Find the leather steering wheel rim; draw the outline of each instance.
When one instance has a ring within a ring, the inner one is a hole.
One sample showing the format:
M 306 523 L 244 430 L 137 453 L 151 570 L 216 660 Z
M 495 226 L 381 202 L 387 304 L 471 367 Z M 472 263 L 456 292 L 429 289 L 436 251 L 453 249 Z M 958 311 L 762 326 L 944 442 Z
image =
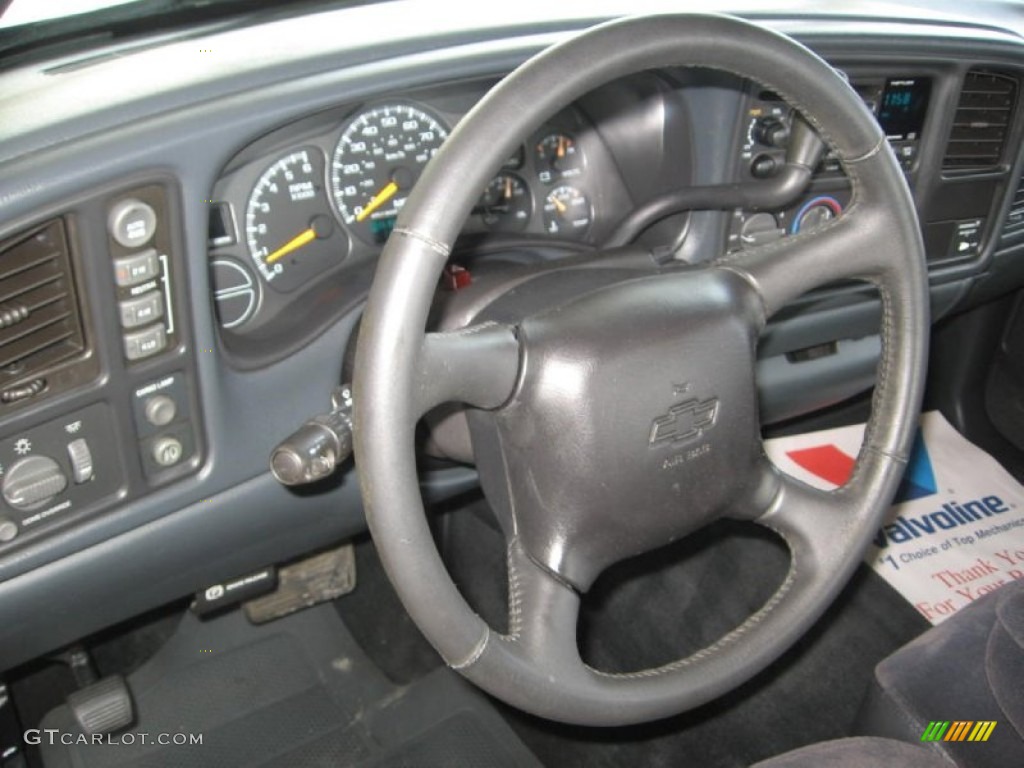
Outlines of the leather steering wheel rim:
M 880 129 L 856 94 L 826 62 L 785 36 L 730 16 L 669 15 L 626 19 L 603 24 L 537 55 L 498 84 L 457 126 L 412 191 L 382 254 L 361 329 L 355 369 L 355 451 L 368 523 L 385 568 L 410 615 L 448 664 L 498 698 L 546 718 L 588 725 L 619 725 L 654 720 L 698 706 L 742 683 L 777 658 L 820 616 L 852 574 L 897 489 L 916 427 L 926 370 L 928 290 L 923 247 L 909 189 Z M 788 300 L 836 279 L 858 279 L 876 284 L 882 299 L 882 350 L 870 420 L 851 480 L 833 493 L 815 491 L 757 461 L 755 488 L 745 499 L 751 519 L 780 533 L 790 549 L 791 568 L 783 585 L 756 614 L 709 647 L 663 667 L 614 676 L 591 669 L 581 662 L 574 640 L 580 581 L 567 580 L 513 537 L 509 544 L 510 626 L 507 635 L 498 635 L 470 609 L 449 577 L 431 538 L 417 482 L 414 436 L 416 422 L 432 405 L 455 400 L 480 408 L 498 409 L 515 393 L 521 374 L 516 329 L 489 324 L 447 334 L 424 334 L 431 298 L 453 243 L 479 192 L 502 162 L 541 120 L 602 83 L 643 70 L 677 66 L 718 68 L 769 87 L 798 109 L 836 152 L 852 185 L 853 198 L 844 215 L 818 230 L 722 258 L 703 268 L 706 278 L 738 296 L 754 334 Z

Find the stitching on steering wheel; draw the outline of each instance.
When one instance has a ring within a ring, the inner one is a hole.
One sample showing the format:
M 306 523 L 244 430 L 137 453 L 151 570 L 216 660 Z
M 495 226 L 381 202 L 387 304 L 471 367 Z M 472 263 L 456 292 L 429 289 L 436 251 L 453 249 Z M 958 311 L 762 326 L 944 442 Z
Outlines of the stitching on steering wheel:
M 522 586 L 518 571 L 515 565 L 513 554 L 513 548 L 518 541 L 514 537 L 507 548 L 507 564 L 509 591 L 508 633 L 503 638 L 512 641 L 517 641 L 521 636 L 523 615 L 522 606 Z
M 850 159 L 846 161 L 847 166 L 863 162 L 872 158 L 882 150 L 883 146 L 887 145 L 887 140 L 883 136 L 870 151 L 859 157 Z
M 877 420 L 876 416 L 881 402 L 885 397 L 890 385 L 890 370 L 892 362 L 891 357 L 892 353 L 893 311 L 891 294 L 888 287 L 880 280 L 874 283 L 879 291 L 882 308 L 881 331 L 881 353 L 876 375 L 876 385 L 872 400 L 872 417 L 867 422 L 863 443 L 865 447 L 872 447 L 877 430 Z M 858 467 L 861 462 L 857 461 Z
M 427 235 L 418 231 L 402 227 L 397 227 L 392 230 L 392 234 L 396 234 L 420 241 L 429 247 L 433 251 L 446 258 L 450 255 L 451 250 L 450 246 Z
M 791 567 L 784 581 L 768 601 L 755 613 L 737 627 L 724 635 L 714 643 L 684 658 L 660 667 L 626 673 L 609 673 L 587 666 L 591 672 L 602 677 L 613 679 L 626 679 L 649 678 L 665 675 L 716 655 L 735 642 L 761 622 L 780 604 L 795 582 L 798 570 L 796 554 L 788 538 L 783 531 L 772 528 L 786 543 L 792 555 Z
M 483 654 L 488 644 L 492 632 L 486 622 L 482 622 L 484 629 L 483 635 L 468 657 L 460 662 L 447 662 L 449 667 L 454 670 L 461 670 L 469 667 L 478 661 Z

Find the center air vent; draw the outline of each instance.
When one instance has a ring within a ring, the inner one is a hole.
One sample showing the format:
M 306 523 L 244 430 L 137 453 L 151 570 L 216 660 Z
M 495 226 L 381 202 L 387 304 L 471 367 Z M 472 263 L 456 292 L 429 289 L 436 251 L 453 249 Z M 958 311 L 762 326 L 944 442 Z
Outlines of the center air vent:
M 953 127 L 942 166 L 945 171 L 959 172 L 988 170 L 999 167 L 1016 100 L 1017 80 L 1007 76 L 974 69 L 966 74 L 955 114 Z
M 70 268 L 67 242 L 63 220 L 57 219 L 0 244 L 0 402 L 8 403 L 38 394 L 46 388 L 45 373 L 57 364 L 82 352 L 85 344 Z

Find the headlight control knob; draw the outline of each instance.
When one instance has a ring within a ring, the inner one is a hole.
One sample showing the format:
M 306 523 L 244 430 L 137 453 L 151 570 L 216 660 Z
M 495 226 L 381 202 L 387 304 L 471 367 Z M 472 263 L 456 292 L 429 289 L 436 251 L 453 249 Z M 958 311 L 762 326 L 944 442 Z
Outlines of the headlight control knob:
M 788 144 L 790 129 L 786 123 L 776 117 L 764 117 L 755 123 L 753 136 L 758 143 L 768 147 L 783 148 Z
M 68 486 L 68 479 L 59 465 L 52 458 L 37 455 L 20 459 L 7 470 L 3 480 L 2 491 L 4 499 L 11 507 L 21 510 L 29 510 L 46 504 L 63 491 Z

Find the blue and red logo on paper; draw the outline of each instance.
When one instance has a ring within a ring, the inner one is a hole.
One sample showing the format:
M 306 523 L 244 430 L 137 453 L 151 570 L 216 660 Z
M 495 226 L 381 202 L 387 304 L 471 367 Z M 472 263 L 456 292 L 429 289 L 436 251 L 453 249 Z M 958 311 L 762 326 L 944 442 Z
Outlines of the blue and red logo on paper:
M 837 486 L 842 485 L 850 478 L 856 459 L 847 454 L 834 444 L 825 444 L 818 446 L 786 452 L 787 456 L 803 469 Z M 897 504 L 922 498 L 936 494 L 938 490 L 933 467 L 921 431 L 919 427 L 915 437 L 907 468 L 894 501 Z
M 941 508 L 926 511 L 916 516 L 906 512 L 895 516 L 879 530 L 874 540 L 876 546 L 882 547 L 940 534 L 960 526 L 971 526 L 990 517 L 1007 512 L 1010 508 L 998 495 L 988 495 L 961 503 L 951 496 L 942 500 Z M 844 485 L 850 477 L 856 460 L 834 444 L 824 444 L 804 449 L 788 451 L 786 455 L 804 470 L 836 486 Z M 893 503 L 898 505 L 939 494 L 933 465 L 920 430 L 918 429 L 905 473 Z

